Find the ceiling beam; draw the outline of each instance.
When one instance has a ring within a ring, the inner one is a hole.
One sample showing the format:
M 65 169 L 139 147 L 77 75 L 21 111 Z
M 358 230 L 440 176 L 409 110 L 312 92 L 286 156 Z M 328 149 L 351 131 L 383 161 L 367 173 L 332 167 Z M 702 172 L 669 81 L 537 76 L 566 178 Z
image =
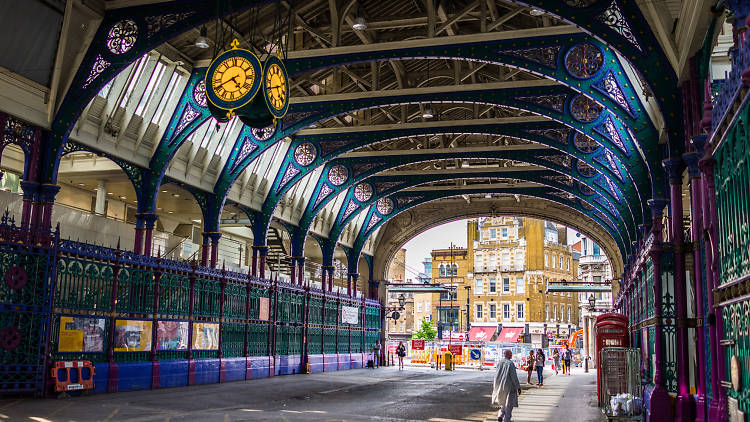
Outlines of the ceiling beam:
M 500 146 L 466 147 L 453 148 L 431 149 L 427 151 L 420 149 L 392 150 L 378 151 L 377 157 L 396 156 L 402 156 L 423 155 L 427 152 L 436 156 L 441 155 L 448 157 L 457 154 L 467 154 L 471 153 L 479 155 L 485 153 L 489 153 L 501 151 L 545 151 L 550 149 L 547 146 L 533 143 L 528 144 Z M 340 155 L 339 158 L 373 157 L 373 151 L 357 151 Z M 524 167 L 515 167 L 516 170 L 526 168 Z

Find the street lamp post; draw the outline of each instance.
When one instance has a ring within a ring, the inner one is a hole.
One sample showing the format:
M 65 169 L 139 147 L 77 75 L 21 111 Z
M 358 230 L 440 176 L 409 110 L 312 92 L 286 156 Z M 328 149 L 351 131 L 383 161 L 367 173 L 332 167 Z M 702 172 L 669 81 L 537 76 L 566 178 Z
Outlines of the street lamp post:
M 468 332 L 470 329 L 470 296 L 471 286 L 466 284 L 465 288 L 467 292 L 466 305 L 466 331 Z

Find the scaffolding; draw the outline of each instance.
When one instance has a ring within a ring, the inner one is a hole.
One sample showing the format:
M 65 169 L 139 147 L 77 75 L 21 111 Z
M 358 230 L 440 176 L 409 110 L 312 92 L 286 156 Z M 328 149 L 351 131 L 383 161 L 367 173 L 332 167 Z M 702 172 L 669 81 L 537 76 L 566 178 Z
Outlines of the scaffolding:
M 638 349 L 619 347 L 605 347 L 600 352 L 598 370 L 598 389 L 599 405 L 608 420 L 643 420 L 643 400 L 640 373 L 641 360 Z

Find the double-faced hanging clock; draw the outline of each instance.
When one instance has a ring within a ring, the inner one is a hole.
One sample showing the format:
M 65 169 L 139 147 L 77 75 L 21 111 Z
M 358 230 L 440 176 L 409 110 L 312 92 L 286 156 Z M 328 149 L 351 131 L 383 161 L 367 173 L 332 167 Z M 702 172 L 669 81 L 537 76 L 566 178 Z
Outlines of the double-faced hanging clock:
M 247 105 L 256 97 L 262 81 L 260 60 L 250 51 L 238 48 L 240 42 L 235 38 L 231 44 L 232 48 L 217 56 L 212 62 L 207 70 L 205 83 L 209 105 L 212 115 L 219 121 L 228 121 L 233 117 L 237 110 Z
M 276 119 L 282 118 L 287 112 L 289 105 L 289 93 L 288 74 L 282 61 L 276 56 L 270 55 L 264 64 L 263 77 L 263 93 L 270 112 Z

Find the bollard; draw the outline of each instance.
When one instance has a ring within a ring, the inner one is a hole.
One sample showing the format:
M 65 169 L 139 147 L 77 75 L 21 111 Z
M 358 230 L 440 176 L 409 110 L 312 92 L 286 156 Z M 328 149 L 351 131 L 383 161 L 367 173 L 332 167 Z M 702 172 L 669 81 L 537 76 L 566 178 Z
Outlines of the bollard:
M 587 373 L 589 372 L 588 363 L 589 358 L 587 355 L 584 360 L 584 372 Z

